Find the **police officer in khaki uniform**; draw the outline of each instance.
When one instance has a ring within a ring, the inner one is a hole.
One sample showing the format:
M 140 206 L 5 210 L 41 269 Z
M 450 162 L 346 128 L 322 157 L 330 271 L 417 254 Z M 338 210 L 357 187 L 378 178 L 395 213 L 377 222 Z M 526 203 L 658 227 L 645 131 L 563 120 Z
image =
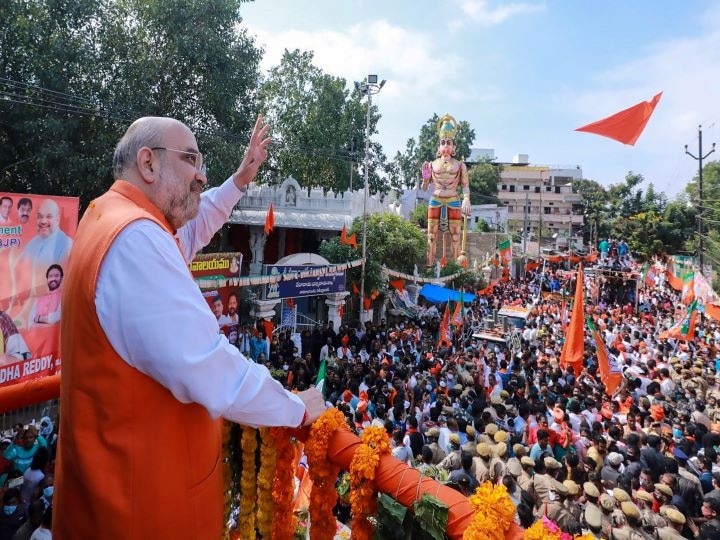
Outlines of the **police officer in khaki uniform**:
M 582 514 L 582 509 L 577 502 L 577 498 L 579 494 L 579 486 L 573 480 L 566 480 L 562 483 L 568 488 L 568 493 L 565 499 L 564 504 L 565 507 L 579 524 L 581 522 Z
M 438 467 L 451 471 L 456 470 L 461 468 L 461 459 L 460 438 L 457 433 L 451 433 L 449 437 L 451 452 L 439 463 Z
M 583 521 L 584 533 L 593 535 L 598 540 L 603 538 L 601 531 L 602 529 L 602 519 L 601 512 L 595 504 L 592 504 L 585 507 L 583 514 Z
M 492 454 L 491 446 L 485 442 L 481 442 L 476 446 L 476 450 L 478 457 L 473 458 L 473 464 L 475 471 L 476 480 L 481 484 L 490 479 L 490 466 Z
M 507 458 L 507 444 L 504 442 L 497 442 L 492 449 L 493 456 L 490 462 L 490 478 L 493 483 L 497 483 L 502 476 L 506 474 L 507 468 L 506 460 Z
M 652 540 L 653 536 L 645 534 L 640 525 L 641 516 L 638 507 L 630 501 L 626 501 L 621 504 L 621 509 L 626 522 L 622 527 L 612 529 L 612 540 Z
M 520 463 L 522 467 L 522 472 L 520 476 L 517 480 L 518 484 L 522 490 L 526 491 L 530 491 L 532 484 L 532 479 L 534 474 L 535 460 L 527 456 L 524 456 L 520 459 Z
M 427 431 L 425 435 L 429 442 L 428 446 L 429 446 L 431 450 L 433 455 L 432 464 L 437 466 L 446 456 L 446 452 L 439 447 L 438 440 L 440 433 L 439 429 L 436 427 L 432 427 Z
M 477 443 L 475 442 L 476 432 L 473 426 L 469 425 L 466 428 L 467 442 L 461 446 L 461 452 L 469 454 L 473 457 L 476 457 L 477 455 L 476 449 Z
M 659 540 L 685 540 L 681 533 L 682 530 L 686 521 L 685 515 L 673 508 L 669 508 L 665 510 L 668 523 L 666 526 L 657 529 L 657 536 Z
M 643 490 L 638 490 L 636 493 L 636 501 L 641 513 L 641 524 L 643 529 L 646 532 L 651 534 L 660 529 L 667 526 L 666 520 L 658 514 L 652 511 L 653 495 Z

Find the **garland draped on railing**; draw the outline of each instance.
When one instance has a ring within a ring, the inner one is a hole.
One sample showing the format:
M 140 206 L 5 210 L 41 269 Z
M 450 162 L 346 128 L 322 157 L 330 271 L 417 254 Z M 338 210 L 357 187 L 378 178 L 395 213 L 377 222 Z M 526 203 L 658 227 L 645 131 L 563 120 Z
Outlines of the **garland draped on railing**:
M 393 270 L 382 265 L 382 272 L 387 275 L 390 276 L 404 279 L 418 283 L 444 283 L 458 277 L 464 273 L 463 270 L 450 275 L 437 278 L 426 278 Z

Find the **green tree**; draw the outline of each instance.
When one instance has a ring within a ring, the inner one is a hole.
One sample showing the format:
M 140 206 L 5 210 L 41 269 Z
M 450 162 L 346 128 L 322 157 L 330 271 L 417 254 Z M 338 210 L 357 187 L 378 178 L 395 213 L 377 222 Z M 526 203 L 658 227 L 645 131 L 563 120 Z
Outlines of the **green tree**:
M 426 249 L 426 236 L 419 228 L 395 214 L 387 213 L 377 213 L 367 217 L 367 240 L 366 247 L 367 253 L 365 291 L 367 296 L 374 290 L 381 292 L 385 285 L 381 269 L 383 265 L 397 271 L 412 274 L 416 263 L 419 267 L 425 259 Z M 362 251 L 339 243 L 339 237 L 322 242 L 318 253 L 332 263 L 346 262 L 360 257 Z M 356 233 L 360 248 L 362 241 L 363 217 L 357 217 L 347 235 Z M 361 271 L 359 267 L 347 271 L 347 283 L 353 282 L 360 286 Z
M 610 226 L 608 222 L 608 213 L 607 209 L 608 201 L 608 195 L 606 189 L 596 181 L 588 179 L 574 179 L 572 185 L 573 191 L 581 195 L 582 199 L 583 211 L 586 220 L 585 235 L 585 239 L 590 243 L 598 244 L 599 239 L 606 238 L 610 233 Z M 589 236 L 592 230 L 592 238 Z
M 360 163 L 359 174 L 354 181 L 355 187 L 363 185 L 367 105 L 359 93 L 348 91 L 345 79 L 329 75 L 313 64 L 313 52 L 296 50 L 286 50 L 278 66 L 272 68 L 259 93 L 260 102 L 274 128 L 274 134 L 281 142 L 279 148 L 269 156 L 271 174 L 265 174 L 264 181 L 280 182 L 292 175 L 304 188 L 319 187 L 337 192 L 349 189 L 351 163 Z M 369 165 L 369 190 L 386 192 L 388 187 L 381 179 L 386 159 L 379 144 L 371 141 Z M 370 133 L 375 133 L 379 116 L 377 106 L 372 106 L 370 113 Z
M 470 196 L 471 204 L 499 204 L 499 200 L 497 196 L 498 190 L 498 183 L 500 182 L 502 167 L 493 163 L 490 160 L 485 159 L 470 166 L 468 173 L 468 178 L 470 186 Z
M 239 11 L 242 0 L 137 0 L 56 2 L 11 0 L 0 3 L 0 17 L 5 23 L 0 34 L 0 91 L 5 99 L 0 102 L 0 181 L 2 190 L 80 196 L 83 205 L 104 191 L 111 181 L 111 156 L 117 140 L 133 120 L 142 115 L 169 115 L 186 123 L 195 131 L 212 179 L 221 180 L 236 168 L 254 118 L 260 51 L 242 26 Z
M 423 229 L 427 229 L 427 221 L 428 205 L 424 202 L 419 204 L 414 208 L 410 214 L 410 222 L 418 226 Z

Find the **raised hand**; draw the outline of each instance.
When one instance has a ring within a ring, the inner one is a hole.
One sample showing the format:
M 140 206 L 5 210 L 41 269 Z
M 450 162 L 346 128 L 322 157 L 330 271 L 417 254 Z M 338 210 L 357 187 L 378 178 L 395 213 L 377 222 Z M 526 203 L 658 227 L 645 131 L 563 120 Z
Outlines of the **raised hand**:
M 267 157 L 267 146 L 273 139 L 267 136 L 271 126 L 267 124 L 263 125 L 263 119 L 262 115 L 258 115 L 247 149 L 241 163 L 234 176 L 234 180 L 238 188 L 242 189 L 256 177 L 259 168 Z

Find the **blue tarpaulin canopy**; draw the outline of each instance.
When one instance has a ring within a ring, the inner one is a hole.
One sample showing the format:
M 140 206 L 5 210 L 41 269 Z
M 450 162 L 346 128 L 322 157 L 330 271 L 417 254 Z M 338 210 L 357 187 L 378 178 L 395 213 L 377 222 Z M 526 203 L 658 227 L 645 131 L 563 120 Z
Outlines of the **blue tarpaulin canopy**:
M 429 301 L 435 303 L 445 303 L 451 300 L 456 302 L 460 300 L 460 292 L 437 285 L 431 284 L 425 284 L 422 288 L 419 293 L 421 295 Z M 469 303 L 475 300 L 475 295 L 471 293 L 463 292 L 463 303 Z

